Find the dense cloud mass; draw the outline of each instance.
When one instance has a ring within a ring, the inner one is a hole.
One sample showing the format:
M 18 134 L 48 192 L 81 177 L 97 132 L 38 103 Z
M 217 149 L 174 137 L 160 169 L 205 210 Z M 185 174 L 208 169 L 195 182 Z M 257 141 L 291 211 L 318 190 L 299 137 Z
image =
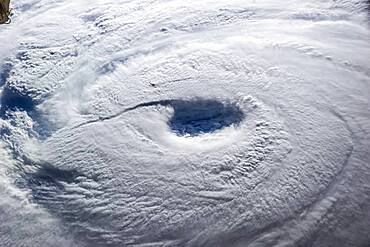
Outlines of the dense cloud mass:
M 13 3 L 12 24 L 0 26 L 0 232 L 0 246 L 254 246 L 338 246 L 361 247 L 370 245 L 370 79 L 370 27 L 366 0 L 286 0 L 230 0 L 226 1 L 130 0 L 70 1 L 20 0 Z

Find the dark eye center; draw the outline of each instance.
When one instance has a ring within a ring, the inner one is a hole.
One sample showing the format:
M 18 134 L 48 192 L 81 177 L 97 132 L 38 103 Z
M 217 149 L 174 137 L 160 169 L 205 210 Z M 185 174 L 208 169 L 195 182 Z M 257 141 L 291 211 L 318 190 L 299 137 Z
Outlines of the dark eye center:
M 215 100 L 200 100 L 186 101 L 178 100 L 171 103 L 175 113 L 169 121 L 169 124 L 172 130 L 178 135 L 182 136 L 186 135 L 195 136 L 206 133 L 210 133 L 232 125 L 237 125 L 244 119 L 244 114 L 236 104 L 227 102 L 227 103 Z

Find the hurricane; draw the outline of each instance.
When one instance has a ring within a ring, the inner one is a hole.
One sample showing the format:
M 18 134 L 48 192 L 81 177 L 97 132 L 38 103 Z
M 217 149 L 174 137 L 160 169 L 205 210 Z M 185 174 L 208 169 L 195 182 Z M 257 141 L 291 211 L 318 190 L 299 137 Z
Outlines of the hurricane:
M 229 247 L 303 246 L 364 247 L 370 245 L 370 22 L 369 2 L 358 0 L 231 0 L 227 1 L 131 0 L 68 1 L 21 0 L 12 2 L 11 23 L 0 27 L 0 246 L 210 246 Z

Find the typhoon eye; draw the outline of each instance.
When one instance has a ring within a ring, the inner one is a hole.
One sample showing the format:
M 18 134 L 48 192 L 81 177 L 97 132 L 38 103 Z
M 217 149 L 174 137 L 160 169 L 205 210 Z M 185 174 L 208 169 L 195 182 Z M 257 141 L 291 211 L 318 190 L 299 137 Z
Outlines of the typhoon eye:
M 238 106 L 234 103 L 217 101 L 218 100 L 207 100 L 197 99 L 192 101 L 178 100 L 172 101 L 171 106 L 174 110 L 171 118 L 169 121 L 169 125 L 172 131 L 181 136 L 195 136 L 207 133 L 211 133 L 232 125 L 236 127 L 241 123 L 244 118 L 244 114 Z

